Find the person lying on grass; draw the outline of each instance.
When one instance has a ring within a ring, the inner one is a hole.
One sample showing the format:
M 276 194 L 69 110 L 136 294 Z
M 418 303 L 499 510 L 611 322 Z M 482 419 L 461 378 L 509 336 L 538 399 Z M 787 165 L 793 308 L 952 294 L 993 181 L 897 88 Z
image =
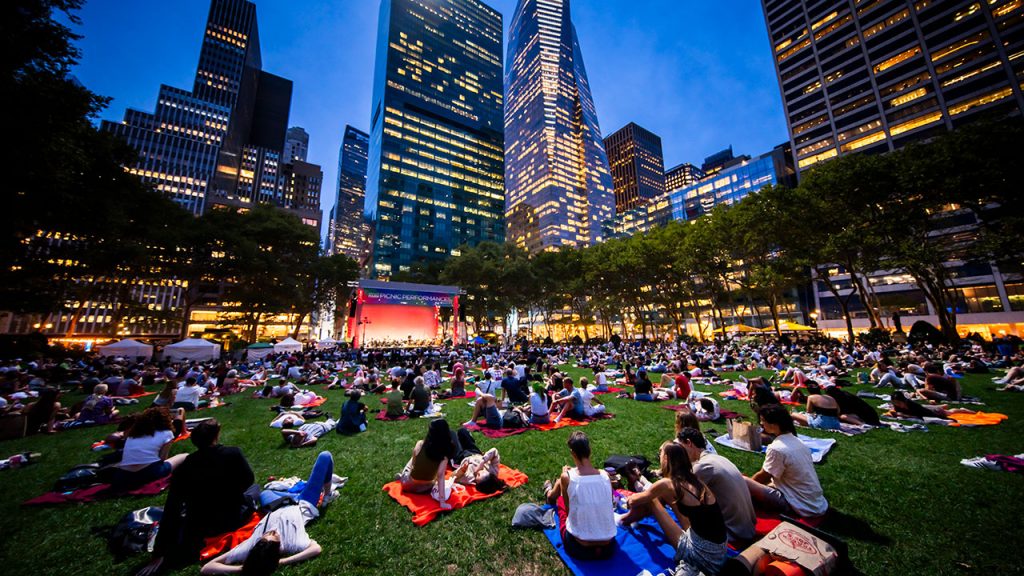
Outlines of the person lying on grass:
M 202 567 L 201 574 L 208 575 L 238 573 L 260 575 L 273 573 L 279 565 L 293 564 L 318 556 L 322 550 L 319 544 L 310 538 L 306 530 L 306 524 L 320 515 L 320 505 L 326 505 L 326 497 L 332 490 L 334 462 L 330 452 L 324 451 L 318 455 L 305 487 L 299 494 L 296 503 L 278 508 L 263 518 L 248 539 L 229 551 L 216 557 Z M 260 496 L 261 504 L 266 505 L 290 494 L 265 489 Z
M 661 447 L 660 457 L 662 478 L 645 491 L 631 495 L 628 500 L 630 511 L 619 519 L 619 523 L 627 525 L 648 515 L 654 516 L 665 535 L 666 541 L 673 544 L 676 549 L 674 560 L 677 564 L 674 574 L 678 576 L 695 576 L 702 573 L 717 574 L 725 563 L 727 548 L 727 530 L 721 509 L 715 493 L 694 473 L 689 453 L 682 445 L 674 442 L 666 442 Z M 679 522 L 673 521 L 665 509 L 666 503 L 672 508 Z M 700 438 L 699 431 L 694 438 Z
M 558 507 L 559 529 L 566 553 L 575 558 L 589 560 L 599 560 L 608 559 L 614 553 L 616 529 L 613 507 L 612 486 L 607 472 L 595 468 L 591 462 L 591 448 L 588 436 L 578 429 L 570 434 L 567 442 L 575 467 L 564 466 L 562 473 L 556 483 L 545 482 L 546 501 Z
M 529 415 L 522 408 L 513 407 L 503 411 L 498 408 L 498 400 L 494 395 L 478 392 L 475 398 L 474 407 L 471 417 L 464 425 L 475 424 L 477 419 L 482 415 L 485 419 L 485 426 L 492 429 L 513 428 L 521 428 L 529 419 Z
M 925 404 L 919 403 L 913 400 L 900 391 L 896 391 L 892 396 L 892 408 L 884 415 L 897 418 L 901 417 L 920 418 L 932 417 L 943 419 L 949 419 L 949 414 L 974 414 L 976 411 L 964 408 L 950 408 L 945 404 Z
M 471 434 L 466 428 L 460 428 L 452 437 L 456 452 L 450 462 L 457 467 L 451 476 L 450 481 L 465 485 L 473 485 L 481 492 L 485 494 L 493 493 L 504 489 L 506 485 L 499 477 L 500 455 L 497 448 L 493 448 L 482 454 Z
M 325 421 L 300 424 L 297 429 L 293 428 L 294 424 L 283 423 L 281 432 L 283 440 L 292 447 L 305 447 L 315 445 L 320 437 L 337 427 L 337 421 L 328 417 Z
M 813 464 L 810 449 L 796 437 L 794 420 L 788 411 L 781 404 L 770 404 L 759 409 L 760 422 L 764 432 L 775 438 L 767 447 L 763 467 L 751 478 L 746 478 L 747 486 L 755 506 L 765 511 L 806 517 L 817 517 L 827 513 L 828 506 Z
M 447 503 L 448 493 L 444 485 L 445 474 L 450 459 L 454 457 L 456 448 L 448 423 L 445 419 L 440 418 L 430 422 L 425 439 L 417 442 L 413 449 L 411 458 L 395 479 L 400 483 L 404 492 L 419 494 L 433 493 L 442 510 L 451 510 L 451 505 Z

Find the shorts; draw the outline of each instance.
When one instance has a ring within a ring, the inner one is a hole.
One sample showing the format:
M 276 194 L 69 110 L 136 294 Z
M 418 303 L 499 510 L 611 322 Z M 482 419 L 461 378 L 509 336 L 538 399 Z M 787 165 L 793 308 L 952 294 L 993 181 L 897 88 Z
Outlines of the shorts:
M 814 413 L 807 413 L 808 424 L 810 428 L 824 430 L 840 430 L 840 421 L 837 417 L 829 415 L 825 415 Z
M 550 415 L 546 414 L 541 416 L 535 415 L 531 416 L 530 421 L 531 424 L 546 424 L 550 423 Z
M 490 405 L 485 410 L 485 418 L 487 427 L 495 429 L 501 429 L 503 426 L 503 418 L 496 406 Z
M 135 489 L 170 475 L 172 471 L 172 467 L 170 463 L 162 460 L 150 464 L 138 471 L 129 471 L 116 467 L 112 467 L 112 474 L 111 483 L 116 491 L 123 491 Z
M 638 401 L 653 402 L 654 398 L 652 394 L 635 394 L 634 399 Z

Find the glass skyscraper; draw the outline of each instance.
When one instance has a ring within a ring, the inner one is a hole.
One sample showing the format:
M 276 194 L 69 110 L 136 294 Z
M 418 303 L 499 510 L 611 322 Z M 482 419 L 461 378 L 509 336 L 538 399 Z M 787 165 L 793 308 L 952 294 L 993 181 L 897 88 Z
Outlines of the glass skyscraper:
M 368 247 L 368 228 L 364 219 L 365 192 L 367 177 L 367 162 L 369 143 L 369 136 L 356 128 L 346 125 L 339 155 L 336 200 L 332 213 L 329 235 L 330 250 L 332 254 L 344 254 L 358 261 L 363 258 Z
M 606 137 L 604 143 L 608 157 L 614 188 L 616 214 L 640 205 L 657 196 L 664 194 L 666 190 L 661 137 L 631 122 L 619 130 Z
M 414 264 L 444 259 L 457 254 L 459 245 L 475 245 L 485 240 L 504 242 L 502 46 L 502 16 L 478 0 L 382 0 L 379 19 L 366 188 L 365 214 L 374 231 L 370 275 L 382 277 L 410 269 Z
M 565 246 L 582 246 L 601 241 L 602 222 L 613 215 L 615 204 L 611 174 L 576 32 L 571 20 L 569 0 L 519 0 L 511 25 L 506 75 L 505 146 L 506 211 L 509 240 L 533 252 Z
M 762 0 L 792 144 L 800 171 L 826 159 L 853 152 L 885 152 L 950 129 L 983 113 L 1019 113 L 1024 107 L 1024 3 L 1017 0 L 979 2 L 968 0 Z

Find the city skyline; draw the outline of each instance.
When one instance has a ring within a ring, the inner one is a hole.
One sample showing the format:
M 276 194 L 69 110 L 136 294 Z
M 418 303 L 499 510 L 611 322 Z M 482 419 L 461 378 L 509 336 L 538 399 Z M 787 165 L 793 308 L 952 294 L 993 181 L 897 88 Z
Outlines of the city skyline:
M 730 144 L 743 151 L 767 150 L 785 139 L 787 133 L 763 17 L 758 4 L 735 2 L 735 6 L 680 6 L 671 2 L 650 2 L 635 6 L 625 2 L 596 3 L 579 0 L 573 3 L 573 15 L 604 137 L 634 121 L 663 137 L 666 166 L 695 162 Z M 326 182 L 336 181 L 337 154 L 345 124 L 369 130 L 374 45 L 379 1 L 348 2 L 341 6 L 314 4 L 297 14 L 279 1 L 257 1 L 264 69 L 295 81 L 289 126 L 303 126 L 310 134 L 309 161 L 322 165 Z M 98 118 L 118 121 L 127 107 L 150 111 L 155 104 L 154 87 L 162 83 L 185 88 L 190 85 L 209 1 L 187 0 L 170 6 L 148 3 L 142 5 L 114 0 L 92 0 L 81 11 L 83 25 L 72 28 L 83 35 L 81 64 L 73 71 L 86 86 L 114 100 Z M 515 0 L 486 2 L 503 15 L 506 32 L 515 8 Z M 163 22 L 158 34 L 137 25 L 143 17 Z M 320 206 L 325 215 L 332 209 L 333 198 L 327 193 Z M 635 57 L 645 59 L 651 66 L 628 66 Z M 646 90 L 637 86 L 657 82 L 663 90 Z M 317 54 L 318 64 L 309 64 L 309 54 Z

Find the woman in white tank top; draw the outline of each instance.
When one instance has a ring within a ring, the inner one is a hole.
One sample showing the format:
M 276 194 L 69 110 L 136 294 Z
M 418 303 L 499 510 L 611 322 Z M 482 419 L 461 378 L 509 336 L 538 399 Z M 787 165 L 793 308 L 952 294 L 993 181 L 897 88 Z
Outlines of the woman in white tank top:
M 589 440 L 582 431 L 574 431 L 567 440 L 576 467 L 564 467 L 558 482 L 553 485 L 546 484 L 547 502 L 557 505 L 560 532 L 565 550 L 572 557 L 582 559 L 607 559 L 614 551 L 617 528 L 614 516 L 611 481 L 606 473 L 593 467 L 590 461 L 591 452 Z

